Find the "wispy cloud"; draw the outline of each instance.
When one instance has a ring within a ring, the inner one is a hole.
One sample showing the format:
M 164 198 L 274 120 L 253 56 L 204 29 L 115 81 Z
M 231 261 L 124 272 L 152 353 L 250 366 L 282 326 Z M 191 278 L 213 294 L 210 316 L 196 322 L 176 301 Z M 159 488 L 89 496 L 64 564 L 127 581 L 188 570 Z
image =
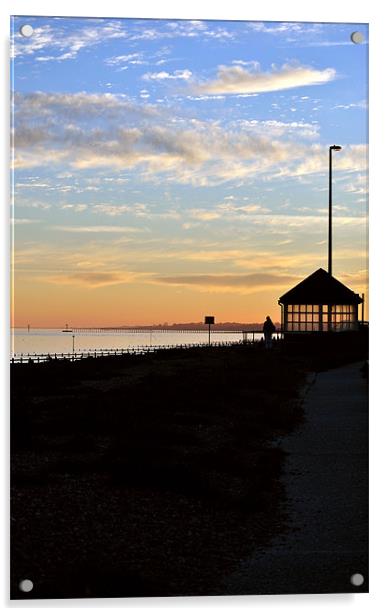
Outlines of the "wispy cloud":
M 18 218 L 11 218 L 11 224 L 16 225 L 27 225 L 37 223 L 41 221 L 36 219 Z
M 361 269 L 355 272 L 349 271 L 342 271 L 339 278 L 343 283 L 354 288 L 359 288 L 364 289 L 368 285 L 368 281 L 369 273 L 367 269 Z
M 308 122 L 300 121 L 285 122 L 277 120 L 261 120 L 253 119 L 251 120 L 239 120 L 236 124 L 244 129 L 264 134 L 268 133 L 276 137 L 287 136 L 300 136 L 307 139 L 311 138 L 313 139 L 319 137 L 320 128 L 317 122 L 312 123 Z
M 180 70 L 175 70 L 172 74 L 166 71 L 162 71 L 155 73 L 147 73 L 142 76 L 143 79 L 149 81 L 175 80 L 189 80 L 192 76 L 192 72 L 187 69 L 182 69 Z
M 75 128 L 75 121 L 91 119 L 95 121 L 99 120 L 104 122 L 114 120 L 153 116 L 159 114 L 159 109 L 154 106 L 135 102 L 128 96 L 124 94 L 78 92 L 69 94 L 61 93 L 31 92 L 33 93 L 15 93 L 13 99 L 15 111 L 15 124 L 22 126 L 26 141 L 30 142 L 35 135 L 37 142 L 44 134 L 44 128 L 46 133 L 51 126 L 56 124 L 59 117 L 62 124 Z M 20 141 L 22 136 L 18 130 L 18 137 Z M 39 119 L 45 121 L 39 123 Z
M 320 47 L 351 46 L 352 42 L 349 37 L 345 40 L 315 40 L 301 45 L 301 46 L 312 47 Z
M 184 211 L 184 216 L 196 220 L 203 222 L 208 222 L 220 219 L 223 221 L 238 221 L 247 220 L 251 222 L 254 222 L 256 216 L 269 213 L 271 211 L 259 204 L 249 203 L 251 204 L 237 204 L 232 201 L 228 201 L 223 203 L 218 204 L 211 209 L 195 208 Z
M 112 217 L 118 217 L 125 214 L 131 214 L 140 218 L 146 217 L 144 218 L 150 217 L 149 209 L 147 205 L 142 203 L 132 203 L 134 204 L 126 205 L 102 204 L 97 204 L 92 206 L 92 212 L 95 214 L 103 214 Z
M 358 195 L 368 195 L 368 179 L 366 175 L 361 174 L 357 174 L 352 180 L 352 181 L 342 187 L 345 192 L 352 193 Z M 363 202 L 367 200 L 364 198 Z
M 342 152 L 335 156 L 333 161 L 333 165 L 336 170 L 353 172 L 351 171 L 361 172 L 367 168 L 367 146 L 363 144 L 345 146 Z M 291 171 L 293 176 L 301 176 L 313 173 L 320 173 L 325 172 L 327 168 L 325 158 L 325 148 L 318 144 L 311 146 L 309 153 L 303 161 L 295 168 Z
M 11 56 L 21 58 L 32 58 L 39 63 L 68 61 L 76 59 L 81 51 L 100 45 L 115 39 L 124 39 L 127 44 L 134 48 L 129 53 L 108 57 L 105 62 L 111 66 L 150 64 L 150 58 L 144 58 L 142 53 L 134 49 L 138 41 L 148 42 L 153 41 L 182 38 L 198 38 L 203 41 L 214 40 L 218 42 L 225 42 L 233 39 L 236 35 L 223 25 L 195 20 L 174 20 L 166 22 L 154 20 L 152 22 L 135 20 L 128 21 L 101 19 L 95 22 L 89 21 L 88 25 L 81 27 L 70 27 L 67 18 L 55 18 L 55 25 L 46 24 L 34 28 L 33 37 L 25 38 L 17 31 L 12 38 Z M 163 64 L 165 54 L 161 49 L 156 53 L 152 54 L 151 61 L 156 64 Z
M 163 39 L 186 38 L 198 38 L 202 40 L 230 41 L 236 35 L 223 25 L 197 20 L 174 20 L 166 23 L 154 21 L 150 26 L 148 21 L 136 22 L 131 32 L 127 38 L 132 41 L 151 41 Z
M 151 52 L 147 50 L 133 51 L 130 53 L 113 56 L 111 56 L 104 60 L 105 64 L 113 67 L 120 71 L 125 70 L 130 66 L 137 66 L 152 65 L 159 66 L 164 64 L 170 60 L 171 47 L 167 46 L 163 46 L 155 51 Z
M 265 214 L 270 212 L 269 208 L 267 208 L 260 204 L 251 203 L 243 204 L 237 204 L 233 201 L 229 202 L 227 202 L 217 205 L 217 208 L 219 211 L 233 214 L 258 214 Z
M 139 276 L 135 273 L 125 272 L 73 272 L 71 273 L 60 273 L 38 277 L 39 280 L 45 282 L 58 285 L 73 285 L 91 288 L 96 288 L 133 282 Z
M 253 31 L 263 34 L 271 35 L 279 40 L 279 45 L 288 45 L 298 47 L 323 47 L 346 46 L 351 46 L 352 42 L 350 38 L 350 33 L 344 29 L 344 24 L 334 24 L 299 22 L 255 22 L 249 24 L 249 28 Z M 337 38 L 330 38 L 333 33 Z
M 205 291 L 210 290 L 222 292 L 236 292 L 253 293 L 257 290 L 280 287 L 293 283 L 298 278 L 290 274 L 279 274 L 272 272 L 265 273 L 239 274 L 220 274 L 216 275 L 208 274 L 200 274 L 169 276 L 161 276 L 154 278 L 154 282 L 162 284 L 192 287 Z
M 279 36 L 286 34 L 294 35 L 295 34 L 302 35 L 310 32 L 312 33 L 320 31 L 321 24 L 311 24 L 300 22 L 252 22 L 249 24 L 249 28 L 257 32 Z
M 134 52 L 128 54 L 109 57 L 105 61 L 106 64 L 112 66 L 118 66 L 122 64 L 129 65 L 143 65 L 148 64 L 148 61 L 144 60 L 144 52 Z
M 60 209 L 73 211 L 79 213 L 86 211 L 88 208 L 89 207 L 88 204 L 65 204 L 60 207 L 62 208 Z
M 317 134 L 318 126 L 303 122 L 284 122 L 264 120 L 242 120 L 224 125 L 216 122 L 159 115 L 158 109 L 146 104 L 136 105 L 126 97 L 83 93 L 69 94 L 18 95 L 15 99 L 15 167 L 24 168 L 60 165 L 70 170 L 105 169 L 116 171 L 137 169 L 143 181 L 171 181 L 198 186 L 208 186 L 264 174 L 265 178 L 300 177 L 313 173 L 327 172 L 327 158 L 324 145 L 316 144 L 306 145 L 306 158 L 301 140 Z M 364 172 L 367 164 L 365 145 L 347 145 L 335 158 L 335 170 Z M 88 189 L 97 190 L 99 186 L 90 185 Z M 68 186 L 59 189 L 66 191 Z
M 32 37 L 28 38 L 23 37 L 19 32 L 15 33 L 12 46 L 12 55 L 15 57 L 28 57 L 33 55 L 36 61 L 42 62 L 72 60 L 76 58 L 80 50 L 88 48 L 105 42 L 109 40 L 123 38 L 127 36 L 126 30 L 120 21 L 108 21 L 93 27 L 88 26 L 74 30 L 69 31 L 65 28 L 61 26 L 60 20 L 57 20 L 54 27 L 47 25 L 40 26 L 35 28 Z M 36 55 L 40 53 L 44 55 Z
M 367 102 L 365 101 L 361 101 L 357 102 L 353 102 L 345 104 L 338 104 L 333 107 L 333 109 L 346 109 L 344 110 L 357 108 L 362 109 L 367 109 Z
M 258 66 L 253 70 L 249 70 L 239 65 L 219 66 L 217 74 L 214 80 L 204 82 L 196 84 L 193 88 L 196 93 L 211 94 L 245 94 L 270 92 L 326 83 L 336 78 L 336 71 L 332 68 L 327 68 L 323 70 L 319 70 L 309 67 L 298 65 L 285 64 L 280 69 L 275 67 L 269 72 L 262 72 Z
M 194 209 L 193 209 L 188 212 L 188 215 L 193 219 L 194 219 L 202 221 L 208 221 L 215 220 L 219 218 L 220 218 L 220 213 L 215 211 L 210 210 Z
M 135 233 L 142 232 L 145 230 L 142 228 L 138 228 L 129 226 L 125 226 L 115 225 L 117 226 L 109 225 L 81 226 L 52 225 L 50 229 L 66 233 L 87 233 L 85 234 L 119 233 L 123 234 L 128 233 Z

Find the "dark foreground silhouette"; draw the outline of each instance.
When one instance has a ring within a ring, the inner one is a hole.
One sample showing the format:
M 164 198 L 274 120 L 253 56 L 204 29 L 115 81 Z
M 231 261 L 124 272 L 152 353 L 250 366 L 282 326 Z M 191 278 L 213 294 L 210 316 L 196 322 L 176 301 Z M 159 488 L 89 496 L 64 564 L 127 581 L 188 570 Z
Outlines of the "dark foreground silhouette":
M 198 595 L 218 593 L 222 580 L 238 568 L 241 561 L 257 548 L 263 551 L 278 531 L 286 531 L 285 497 L 279 480 L 284 454 L 274 443 L 274 437 L 290 432 L 303 419 L 299 393 L 308 371 L 365 356 L 366 348 L 355 344 L 330 354 L 323 350 L 315 354 L 277 345 L 267 352 L 262 344 L 246 346 L 160 352 L 154 356 L 90 359 L 79 362 L 53 361 L 47 364 L 16 365 L 12 367 L 12 406 L 11 413 L 12 459 L 11 598 L 45 598 Z M 21 579 L 32 579 L 35 588 L 28 594 L 18 590 Z

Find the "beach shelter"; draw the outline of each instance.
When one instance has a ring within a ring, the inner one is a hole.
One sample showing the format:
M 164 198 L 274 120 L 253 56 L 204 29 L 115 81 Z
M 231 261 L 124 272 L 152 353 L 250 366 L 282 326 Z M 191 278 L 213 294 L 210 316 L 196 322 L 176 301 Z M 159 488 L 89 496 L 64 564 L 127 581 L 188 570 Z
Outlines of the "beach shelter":
M 281 307 L 281 317 L 282 329 L 283 333 L 337 332 L 358 329 L 358 307 L 363 301 L 359 295 L 355 293 L 323 269 L 321 267 L 279 298 L 278 302 Z

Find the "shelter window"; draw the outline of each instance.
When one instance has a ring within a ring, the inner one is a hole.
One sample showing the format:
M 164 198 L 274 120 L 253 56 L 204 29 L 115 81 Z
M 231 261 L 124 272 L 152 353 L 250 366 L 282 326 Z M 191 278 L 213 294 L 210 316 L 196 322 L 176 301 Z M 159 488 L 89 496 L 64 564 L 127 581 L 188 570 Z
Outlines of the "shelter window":
M 287 305 L 287 317 L 286 322 L 288 331 L 319 331 L 320 313 L 320 306 L 312 304 L 303 304 L 301 305 Z M 326 319 L 328 318 L 326 312 Z

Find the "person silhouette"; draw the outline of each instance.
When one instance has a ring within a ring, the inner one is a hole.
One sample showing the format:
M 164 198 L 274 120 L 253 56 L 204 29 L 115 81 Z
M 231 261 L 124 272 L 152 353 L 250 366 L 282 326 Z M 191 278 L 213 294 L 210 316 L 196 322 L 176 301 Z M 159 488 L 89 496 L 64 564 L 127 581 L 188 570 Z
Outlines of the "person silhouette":
M 272 335 L 276 330 L 275 326 L 272 321 L 270 317 L 271 316 L 267 316 L 265 321 L 263 325 L 263 331 L 266 349 L 271 349 L 272 347 Z

